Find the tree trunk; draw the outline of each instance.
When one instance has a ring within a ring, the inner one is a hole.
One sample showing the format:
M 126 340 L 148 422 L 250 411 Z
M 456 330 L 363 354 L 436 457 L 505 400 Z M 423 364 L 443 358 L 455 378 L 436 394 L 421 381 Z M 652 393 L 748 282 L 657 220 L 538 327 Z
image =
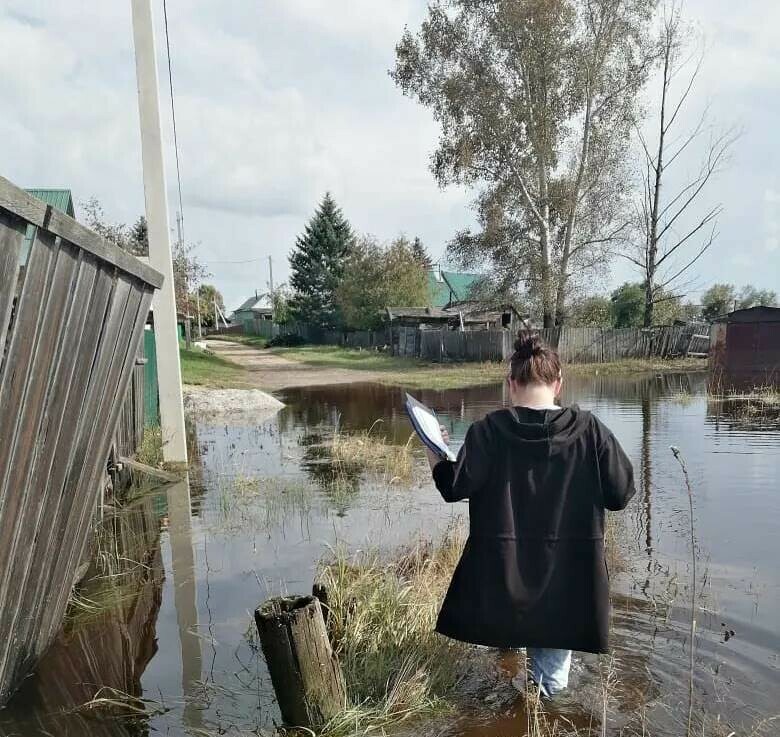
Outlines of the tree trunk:
M 643 325 L 648 328 L 652 327 L 654 315 L 654 281 L 656 273 L 658 248 L 658 225 L 660 217 L 660 197 L 663 178 L 666 125 L 666 108 L 667 94 L 670 81 L 670 60 L 671 48 L 668 42 L 665 49 L 660 116 L 660 121 L 658 151 L 655 166 L 655 177 L 650 205 L 650 224 L 647 242 L 645 284 L 645 307 Z
M 541 272 L 542 305 L 543 323 L 543 328 L 551 328 L 555 326 L 555 305 L 553 297 L 552 270 L 549 225 L 548 220 L 545 220 L 541 228 L 542 267 Z M 547 215 L 547 207 L 543 214 Z
M 652 327 L 654 319 L 654 297 L 653 293 L 654 289 L 654 279 L 652 274 L 648 273 L 645 283 L 645 301 L 643 321 L 643 327 Z
M 287 725 L 312 729 L 318 729 L 346 708 L 346 688 L 340 665 L 330 645 L 319 600 L 312 596 L 301 597 L 279 597 L 268 600 L 255 611 L 255 620 L 261 644 L 283 719 Z

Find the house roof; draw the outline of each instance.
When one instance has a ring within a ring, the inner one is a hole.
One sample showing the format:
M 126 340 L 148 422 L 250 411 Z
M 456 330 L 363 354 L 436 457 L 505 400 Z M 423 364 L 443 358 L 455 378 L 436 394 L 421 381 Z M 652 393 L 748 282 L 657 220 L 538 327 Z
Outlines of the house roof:
M 749 308 L 739 309 L 717 317 L 712 320 L 714 322 L 780 322 L 780 307 L 758 306 L 754 306 Z
M 390 320 L 399 319 L 416 319 L 423 323 L 427 320 L 436 321 L 446 321 L 452 317 L 452 313 L 437 307 L 387 307 L 387 314 Z
M 71 217 L 75 218 L 75 213 L 71 191 L 68 189 L 46 189 L 34 188 L 24 190 L 29 194 L 35 197 L 50 206 L 63 212 Z M 32 224 L 28 224 L 26 230 L 25 236 L 20 253 L 20 264 L 25 264 L 27 260 L 35 233 L 35 228 Z
M 441 308 L 448 306 L 452 302 L 461 301 L 467 299 L 471 288 L 481 275 L 477 274 L 441 270 L 435 268 L 430 270 L 428 274 L 430 298 L 433 306 Z
M 255 294 L 234 310 L 233 314 L 240 312 L 253 310 L 258 311 L 267 311 L 273 308 L 267 294 Z
M 454 304 L 444 309 L 435 307 L 424 308 L 414 307 L 387 307 L 387 313 L 389 320 L 402 319 L 423 322 L 442 322 L 459 319 L 461 314 L 465 323 L 472 323 L 492 322 L 508 312 L 512 312 L 519 320 L 523 319 L 513 305 L 487 305 L 473 300 Z
M 24 190 L 29 194 L 37 198 L 47 204 L 63 212 L 71 217 L 75 217 L 75 212 L 71 190 L 67 189 L 46 189 L 32 188 Z

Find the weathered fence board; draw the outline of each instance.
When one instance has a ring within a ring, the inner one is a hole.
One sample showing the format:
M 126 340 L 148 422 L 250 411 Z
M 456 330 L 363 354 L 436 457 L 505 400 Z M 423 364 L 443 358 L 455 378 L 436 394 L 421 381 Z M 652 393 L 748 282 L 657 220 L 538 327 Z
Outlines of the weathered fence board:
M 72 585 L 87 543 L 110 444 L 131 378 L 153 290 L 161 284 L 161 275 L 61 213 L 31 197 L 0 176 L 0 426 L 3 438 L 0 444 L 0 701 L 2 705 L 50 644 L 60 626 Z M 26 264 L 19 264 L 23 234 L 29 224 L 35 232 Z
M 19 270 L 19 258 L 26 228 L 26 224 L 21 220 L 0 212 L 0 366 L 2 365 L 5 354 L 5 340 L 12 312 L 16 283 Z

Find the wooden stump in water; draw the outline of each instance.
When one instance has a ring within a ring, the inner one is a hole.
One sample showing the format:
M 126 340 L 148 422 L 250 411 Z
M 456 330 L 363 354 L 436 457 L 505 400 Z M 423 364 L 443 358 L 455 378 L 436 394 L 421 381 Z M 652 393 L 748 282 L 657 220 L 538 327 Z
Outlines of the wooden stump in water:
M 330 644 L 319 600 L 313 596 L 300 597 L 276 597 L 265 602 L 254 612 L 261 645 L 284 721 L 290 726 L 318 728 L 345 709 L 346 691 L 342 670 Z

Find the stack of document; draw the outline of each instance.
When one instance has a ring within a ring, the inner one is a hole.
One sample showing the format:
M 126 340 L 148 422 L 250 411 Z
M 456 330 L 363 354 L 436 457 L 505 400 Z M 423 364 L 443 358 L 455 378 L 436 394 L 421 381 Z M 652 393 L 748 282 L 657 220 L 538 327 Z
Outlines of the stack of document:
M 444 441 L 440 428 L 440 424 L 434 412 L 429 408 L 406 393 L 405 408 L 415 431 L 426 446 L 443 460 L 455 461 L 456 457 Z

